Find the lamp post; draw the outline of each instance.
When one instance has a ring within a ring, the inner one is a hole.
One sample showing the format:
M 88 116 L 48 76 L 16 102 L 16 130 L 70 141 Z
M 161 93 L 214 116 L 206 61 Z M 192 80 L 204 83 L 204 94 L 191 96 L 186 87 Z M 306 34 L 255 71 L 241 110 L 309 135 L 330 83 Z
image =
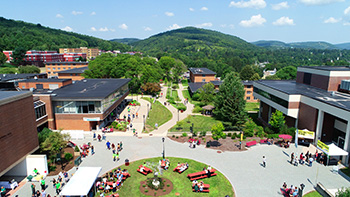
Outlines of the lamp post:
M 164 143 L 165 139 L 166 138 L 162 137 L 163 147 L 163 151 L 162 156 L 163 154 L 163 159 L 165 159 L 165 147 Z
M 60 156 L 61 168 L 63 171 L 63 167 L 62 156 L 62 147 L 59 148 L 60 152 L 59 154 Z
M 143 130 L 145 130 L 145 115 L 143 115 L 143 121 L 144 125 Z
M 147 112 L 148 110 L 147 116 L 149 119 L 149 104 L 147 104 Z

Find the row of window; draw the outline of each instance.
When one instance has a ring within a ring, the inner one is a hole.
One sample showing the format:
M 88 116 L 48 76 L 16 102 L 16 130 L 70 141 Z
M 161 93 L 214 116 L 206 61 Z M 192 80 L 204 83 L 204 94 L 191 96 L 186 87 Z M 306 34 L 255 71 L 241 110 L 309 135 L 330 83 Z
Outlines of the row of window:
M 255 86 L 253 91 L 258 94 L 278 104 L 286 108 L 288 108 L 288 101 L 287 101 L 276 96 L 268 93 L 267 92 L 256 87 Z
M 39 101 L 34 102 L 34 106 L 36 119 L 37 120 L 47 115 L 46 113 L 45 104 L 44 102 L 39 100 Z

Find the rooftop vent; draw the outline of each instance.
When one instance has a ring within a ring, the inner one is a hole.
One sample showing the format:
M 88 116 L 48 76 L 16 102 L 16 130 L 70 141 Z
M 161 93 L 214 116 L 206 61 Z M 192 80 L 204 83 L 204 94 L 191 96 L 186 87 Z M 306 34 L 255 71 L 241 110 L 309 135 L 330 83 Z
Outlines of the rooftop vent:
M 34 76 L 34 79 L 37 80 L 38 79 L 37 76 Z
M 83 80 L 84 83 L 88 82 L 86 81 L 88 80 Z

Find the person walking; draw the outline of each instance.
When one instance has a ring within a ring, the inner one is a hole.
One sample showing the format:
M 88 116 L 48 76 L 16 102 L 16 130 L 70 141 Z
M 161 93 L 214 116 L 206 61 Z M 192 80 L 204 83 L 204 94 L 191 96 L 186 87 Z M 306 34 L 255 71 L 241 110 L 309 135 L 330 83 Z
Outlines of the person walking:
M 117 153 L 114 152 L 113 155 L 113 161 L 116 161 Z
M 56 185 L 56 193 L 58 196 L 61 190 L 61 182 L 57 182 Z
M 44 190 L 46 189 L 45 181 L 42 177 L 40 182 L 41 184 L 41 189 Z
M 110 145 L 112 144 L 108 141 L 107 140 L 106 145 L 107 149 L 110 150 Z
M 91 145 L 91 155 L 94 155 L 95 151 L 94 153 L 94 147 L 95 146 Z
M 46 191 L 44 190 L 42 190 L 41 195 L 41 197 L 46 197 Z
M 35 195 L 36 190 L 35 192 L 35 186 L 33 182 L 31 185 L 32 195 Z
M 263 167 L 266 168 L 266 159 L 264 155 L 263 158 Z
M 290 163 L 293 164 L 294 158 L 294 152 L 292 152 L 291 155 L 291 159 Z

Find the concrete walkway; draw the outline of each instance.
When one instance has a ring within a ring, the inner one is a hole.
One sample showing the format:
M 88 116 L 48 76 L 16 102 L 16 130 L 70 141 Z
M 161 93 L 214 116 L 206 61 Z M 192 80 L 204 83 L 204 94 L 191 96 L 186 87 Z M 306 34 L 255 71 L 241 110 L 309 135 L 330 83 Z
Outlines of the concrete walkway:
M 306 185 L 304 193 L 313 190 L 313 186 L 319 181 L 328 189 L 333 189 L 343 187 L 350 187 L 350 183 L 345 179 L 339 175 L 331 172 L 332 167 L 327 167 L 316 163 L 311 167 L 300 165 L 296 167 L 289 164 L 289 155 L 292 151 L 296 152 L 295 147 L 288 149 L 281 148 L 274 145 L 257 145 L 251 148 L 247 151 L 239 152 L 224 152 L 219 154 L 216 150 L 209 149 L 199 146 L 195 149 L 190 149 L 187 143 L 183 144 L 176 142 L 166 138 L 165 143 L 165 153 L 167 157 L 180 157 L 192 159 L 211 165 L 225 175 L 233 185 L 237 197 L 266 196 L 282 196 L 279 190 L 285 180 L 289 187 L 291 185 L 299 186 L 302 182 Z M 91 135 L 86 135 L 85 140 L 79 140 L 73 141 L 79 145 L 90 142 L 94 145 L 96 153 L 83 159 L 83 161 L 80 166 L 102 167 L 101 175 L 118 166 L 124 164 L 125 159 L 132 161 L 153 157 L 161 157 L 162 149 L 162 142 L 161 137 L 144 137 L 140 138 L 123 136 L 107 136 L 107 140 L 116 143 L 123 141 L 123 150 L 120 155 L 121 159 L 116 162 L 112 162 L 112 155 L 111 151 L 106 149 L 105 142 L 99 142 L 93 141 Z M 16 195 L 23 196 L 30 196 L 30 183 L 27 183 L 14 194 Z M 54 177 L 47 177 L 46 182 L 49 186 L 46 192 L 52 195 L 55 192 L 50 181 Z M 267 159 L 267 168 L 261 166 L 263 154 Z M 303 147 L 299 146 L 298 150 L 299 154 Z M 75 173 L 73 168 L 68 174 Z M 35 183 L 37 187 L 39 189 L 39 183 Z M 131 175 L 138 172 L 130 172 Z

